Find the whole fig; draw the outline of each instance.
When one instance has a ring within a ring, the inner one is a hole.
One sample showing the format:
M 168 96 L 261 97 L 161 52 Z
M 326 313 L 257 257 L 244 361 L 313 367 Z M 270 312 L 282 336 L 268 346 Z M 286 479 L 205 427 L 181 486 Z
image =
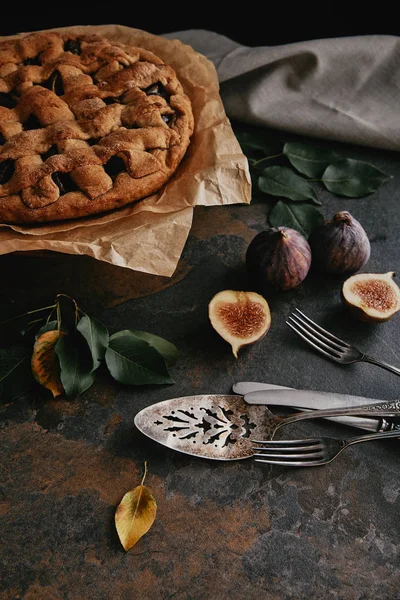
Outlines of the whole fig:
M 311 249 L 306 239 L 296 230 L 286 227 L 278 227 L 268 229 L 257 234 L 249 244 L 246 254 L 246 266 L 252 282 L 262 291 L 285 291 L 297 287 L 306 277 L 311 265 Z
M 312 231 L 308 239 L 312 253 L 312 261 L 313 267 L 322 272 L 330 274 L 340 274 L 353 273 L 357 271 L 366 264 L 370 256 L 370 243 L 367 235 L 364 229 L 360 223 L 346 211 L 341 211 L 334 215 L 334 217 Z

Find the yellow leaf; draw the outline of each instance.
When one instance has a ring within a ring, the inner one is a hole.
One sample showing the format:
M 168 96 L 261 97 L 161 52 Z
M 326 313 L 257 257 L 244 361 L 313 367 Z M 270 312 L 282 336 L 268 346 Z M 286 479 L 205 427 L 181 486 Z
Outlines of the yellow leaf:
M 146 462 L 145 464 L 145 472 L 141 484 L 125 494 L 117 508 L 115 516 L 115 522 L 118 535 L 122 545 L 126 551 L 133 547 L 138 541 L 151 527 L 155 521 L 157 507 L 156 502 L 149 489 L 143 484 L 147 471 Z
M 32 373 L 37 381 L 43 386 L 51 391 L 54 397 L 61 395 L 64 391 L 60 379 L 60 369 L 57 357 L 55 351 L 55 346 L 58 340 L 64 333 L 58 330 L 52 330 L 45 332 L 38 337 L 34 344 L 31 362 Z

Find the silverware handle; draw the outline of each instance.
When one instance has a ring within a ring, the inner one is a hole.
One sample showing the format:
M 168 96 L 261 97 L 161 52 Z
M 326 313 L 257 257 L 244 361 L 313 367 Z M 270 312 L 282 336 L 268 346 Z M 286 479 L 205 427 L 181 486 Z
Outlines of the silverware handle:
M 393 401 L 391 402 L 381 402 L 379 403 L 355 407 L 319 410 L 316 410 L 312 412 L 302 412 L 282 418 L 282 423 L 278 426 L 295 422 L 301 420 L 316 418 L 334 417 L 345 416 L 345 415 L 354 416 L 388 416 L 395 417 L 400 415 L 400 401 Z
M 340 424 L 368 431 L 377 433 L 380 429 L 381 425 L 381 420 L 376 419 L 366 418 L 347 416 L 342 416 L 338 417 L 326 417 L 326 420 Z M 316 409 L 309 409 L 312 410 Z
M 379 366 L 395 374 L 400 376 L 400 369 L 389 364 L 383 361 L 379 361 L 376 359 L 368 355 L 363 355 L 362 361 L 370 363 Z
M 354 437 L 347 440 L 346 445 L 348 445 L 370 441 L 375 441 L 387 438 L 400 438 L 400 431 L 392 431 L 380 433 L 370 434 Z

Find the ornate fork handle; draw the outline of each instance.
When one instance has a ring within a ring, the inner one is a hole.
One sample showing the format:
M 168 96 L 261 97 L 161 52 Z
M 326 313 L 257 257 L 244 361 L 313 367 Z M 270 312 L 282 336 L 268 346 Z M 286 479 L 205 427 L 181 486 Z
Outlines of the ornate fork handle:
M 282 418 L 281 423 L 279 423 L 277 427 L 301 420 L 349 415 L 354 416 L 400 417 L 400 401 L 390 401 L 388 402 L 381 402 L 376 404 L 364 405 L 355 407 L 328 409 L 319 409 L 312 412 L 302 412 Z
M 400 376 L 400 369 L 393 366 L 383 361 L 378 360 L 368 355 L 364 354 L 363 354 L 361 359 L 359 360 L 366 362 L 379 366 L 391 372 Z

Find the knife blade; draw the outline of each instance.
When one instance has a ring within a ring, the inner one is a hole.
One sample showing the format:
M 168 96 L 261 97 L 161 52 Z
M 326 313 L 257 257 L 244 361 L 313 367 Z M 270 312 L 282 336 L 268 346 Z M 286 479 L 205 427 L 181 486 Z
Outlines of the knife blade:
M 300 409 L 337 408 L 346 407 L 379 402 L 379 400 L 357 396 L 339 394 L 328 392 L 320 392 L 305 390 L 299 390 L 274 384 L 251 382 L 238 382 L 233 385 L 233 391 L 244 396 L 246 402 L 252 404 L 280 405 Z M 345 416 L 328 419 L 343 424 L 374 432 L 386 430 L 387 424 L 386 420 L 361 417 L 350 417 Z
M 253 404 L 273 404 L 273 399 L 283 399 L 278 402 L 284 402 L 290 406 L 292 402 L 296 401 L 296 406 L 318 409 L 323 408 L 339 408 L 357 406 L 382 402 L 382 400 L 329 392 L 309 390 L 293 389 L 284 389 L 268 389 L 252 391 L 244 395 L 247 402 Z M 306 407 L 304 403 L 308 403 Z

